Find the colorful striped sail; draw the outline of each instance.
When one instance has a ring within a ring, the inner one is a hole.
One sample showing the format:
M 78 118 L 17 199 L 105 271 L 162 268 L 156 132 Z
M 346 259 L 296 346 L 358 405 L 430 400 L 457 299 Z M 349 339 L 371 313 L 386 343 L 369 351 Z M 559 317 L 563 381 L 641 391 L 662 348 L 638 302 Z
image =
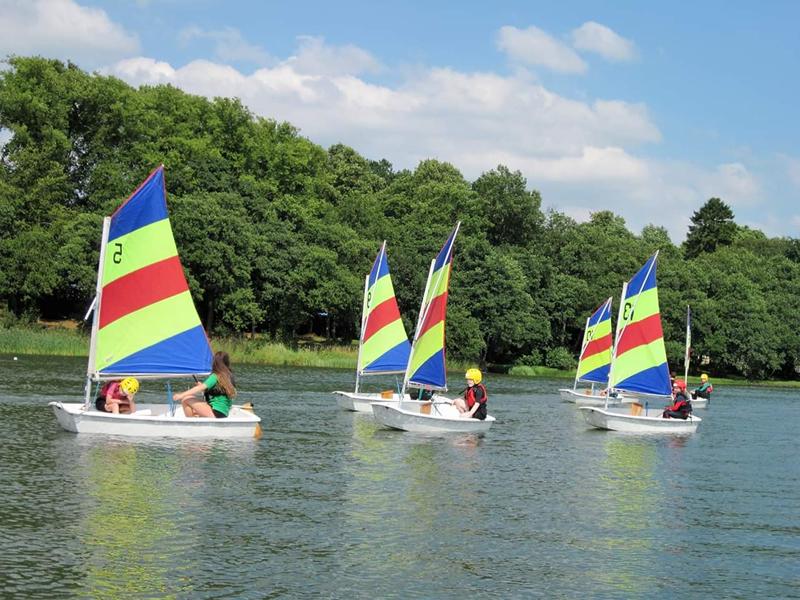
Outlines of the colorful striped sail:
M 587 321 L 576 377 L 576 381 L 596 382 L 604 384 L 608 381 L 612 352 L 611 308 L 612 298 L 608 298 L 604 304 L 597 308 Z
M 363 315 L 358 362 L 358 374 L 384 374 L 405 372 L 408 363 L 411 347 L 401 319 L 387 260 L 385 240 L 381 247 L 371 270 L 366 279 Z
M 427 282 L 406 375 L 406 383 L 412 386 L 446 391 L 445 338 L 445 323 L 449 283 L 452 261 L 453 245 L 460 226 L 458 222 L 439 253 L 432 263 Z
M 156 376 L 170 374 L 199 374 L 209 372 L 212 358 L 211 348 L 192 299 L 177 252 L 167 212 L 163 165 L 156 169 L 105 223 L 98 286 L 98 299 L 90 353 L 89 374 L 99 378 L 117 375 Z
M 656 265 L 658 253 L 657 251 L 634 276 L 623 290 L 616 343 L 614 348 L 610 380 L 610 386 L 620 390 L 668 397 L 671 393 L 671 388 L 660 315 L 656 277 Z

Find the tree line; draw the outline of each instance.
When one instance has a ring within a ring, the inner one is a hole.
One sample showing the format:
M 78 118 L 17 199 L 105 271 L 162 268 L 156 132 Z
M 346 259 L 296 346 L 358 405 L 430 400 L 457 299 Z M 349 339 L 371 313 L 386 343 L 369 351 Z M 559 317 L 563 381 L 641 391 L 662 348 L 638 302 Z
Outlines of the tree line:
M 448 355 L 493 364 L 543 364 L 567 369 L 574 364 L 586 316 L 609 295 L 618 298 L 622 285 L 656 249 L 661 250 L 658 275 L 661 309 L 670 364 L 682 365 L 686 306 L 692 305 L 694 363 L 716 374 L 736 374 L 751 378 L 797 378 L 800 367 L 800 241 L 773 237 L 735 223 L 734 213 L 721 199 L 711 198 L 695 212 L 685 241 L 676 247 L 662 226 L 648 225 L 635 235 L 620 216 L 601 210 L 582 224 L 557 211 L 542 211 L 540 193 L 529 190 L 524 176 L 500 164 L 470 182 L 450 163 L 422 160 L 414 170 L 395 170 L 387 160 L 369 160 L 341 143 L 326 149 L 301 136 L 294 126 L 254 115 L 236 99 L 197 97 L 167 85 L 133 87 L 113 77 L 86 73 L 73 64 L 36 57 L 10 57 L 0 72 L 0 130 L 12 134 L 0 151 L 0 307 L 17 319 L 82 317 L 94 294 L 101 223 L 156 165 L 164 162 L 171 223 L 192 293 L 205 326 L 213 333 L 261 332 L 272 339 L 289 341 L 317 326 L 333 339 L 348 341 L 358 336 L 364 278 L 383 239 L 388 240 L 389 263 L 406 330 L 412 333 L 430 261 L 457 220 L 462 221 L 452 272 L 447 333 Z

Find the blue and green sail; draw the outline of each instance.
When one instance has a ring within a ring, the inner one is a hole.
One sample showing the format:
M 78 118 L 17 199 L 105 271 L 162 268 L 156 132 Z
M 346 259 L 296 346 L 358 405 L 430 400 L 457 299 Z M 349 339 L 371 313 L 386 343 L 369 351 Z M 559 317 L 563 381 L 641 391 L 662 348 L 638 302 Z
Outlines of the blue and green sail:
M 422 387 L 435 390 L 447 390 L 445 355 L 445 324 L 449 283 L 453 256 L 454 242 L 460 226 L 460 221 L 454 228 L 444 245 L 432 263 L 421 308 L 420 315 L 406 375 L 406 384 L 415 387 Z
M 147 376 L 203 374 L 210 371 L 212 355 L 207 336 L 196 311 L 177 251 L 167 211 L 163 166 L 159 166 L 150 175 L 107 221 L 104 229 L 98 287 L 99 292 L 90 355 L 89 374 L 97 378 L 130 375 Z
M 386 243 L 384 240 L 365 283 L 365 292 L 358 367 L 359 374 L 388 374 L 405 372 L 408 362 L 411 347 L 400 314 L 393 286 L 386 254 Z

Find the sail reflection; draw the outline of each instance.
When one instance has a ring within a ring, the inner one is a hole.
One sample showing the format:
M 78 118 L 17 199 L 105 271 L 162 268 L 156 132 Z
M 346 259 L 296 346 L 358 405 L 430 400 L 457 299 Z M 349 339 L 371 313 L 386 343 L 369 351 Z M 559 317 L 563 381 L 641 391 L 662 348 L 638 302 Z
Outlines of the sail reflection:
M 654 541 L 657 537 L 656 529 L 664 513 L 663 492 L 657 479 L 658 459 L 657 450 L 652 439 L 636 437 L 612 436 L 604 445 L 606 453 L 598 483 L 598 494 L 601 498 L 595 511 L 597 531 L 592 544 L 605 556 L 596 569 L 589 570 L 587 574 L 605 588 L 618 590 L 626 595 L 645 596 L 654 591 L 650 588 L 657 583 L 652 578 L 654 565 L 646 563 L 644 557 L 652 555 Z

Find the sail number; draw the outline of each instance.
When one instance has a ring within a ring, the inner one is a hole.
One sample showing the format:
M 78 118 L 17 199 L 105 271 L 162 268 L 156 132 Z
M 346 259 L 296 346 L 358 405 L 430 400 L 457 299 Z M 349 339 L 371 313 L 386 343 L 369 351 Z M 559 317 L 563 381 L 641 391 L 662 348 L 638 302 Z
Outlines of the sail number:
M 634 313 L 632 303 L 626 302 L 623 313 L 623 321 L 629 321 L 633 319 L 633 315 Z
M 115 249 L 116 249 L 112 256 L 112 259 L 115 264 L 119 264 L 122 262 L 123 248 L 123 244 L 118 242 L 114 244 Z

